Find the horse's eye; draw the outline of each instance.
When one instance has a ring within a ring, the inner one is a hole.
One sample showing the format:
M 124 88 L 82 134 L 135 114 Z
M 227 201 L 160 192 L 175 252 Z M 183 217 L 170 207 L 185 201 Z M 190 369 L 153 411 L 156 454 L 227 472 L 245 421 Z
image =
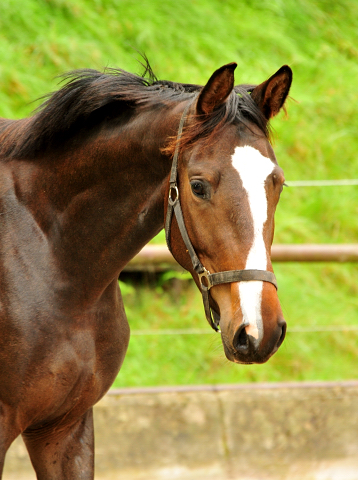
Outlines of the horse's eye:
M 205 196 L 205 189 L 204 184 L 198 181 L 192 181 L 191 184 L 191 188 L 193 193 L 197 196 L 201 198 L 204 198 Z

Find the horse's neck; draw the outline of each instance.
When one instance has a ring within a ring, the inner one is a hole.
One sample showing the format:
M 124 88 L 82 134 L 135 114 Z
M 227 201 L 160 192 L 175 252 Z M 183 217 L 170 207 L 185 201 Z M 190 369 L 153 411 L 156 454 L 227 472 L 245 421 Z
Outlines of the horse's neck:
M 75 193 L 68 196 L 60 220 L 64 238 L 60 239 L 67 247 L 63 254 L 73 253 L 76 258 L 75 272 L 81 264 L 85 270 L 92 269 L 94 278 L 101 284 L 116 276 L 130 259 L 163 228 L 165 187 L 171 164 L 170 160 L 162 155 L 159 151 L 176 128 L 177 116 L 172 114 L 165 120 L 163 112 L 155 115 L 148 112 L 147 119 L 145 114 L 136 116 L 126 124 L 112 129 L 110 126 L 71 158 L 66 159 L 63 165 L 73 171 L 69 174 L 64 175 L 64 189 L 57 194 L 61 200 L 79 177 L 79 187 Z M 83 159 L 86 159 L 86 165 L 82 166 Z
M 17 174 L 18 190 L 27 189 L 31 177 L 31 188 L 26 195 L 30 211 L 45 234 L 65 278 L 70 279 L 78 288 L 88 292 L 95 290 L 99 291 L 115 278 L 128 261 L 154 236 L 163 228 L 165 186 L 170 169 L 170 160 L 160 153 L 160 148 L 164 146 L 168 135 L 172 135 L 176 127 L 177 117 L 173 115 L 165 120 L 160 112 L 151 120 L 138 117 L 126 124 L 115 127 L 106 126 L 89 141 L 82 142 L 80 148 L 54 158 L 46 158 L 27 167 L 24 161 Z

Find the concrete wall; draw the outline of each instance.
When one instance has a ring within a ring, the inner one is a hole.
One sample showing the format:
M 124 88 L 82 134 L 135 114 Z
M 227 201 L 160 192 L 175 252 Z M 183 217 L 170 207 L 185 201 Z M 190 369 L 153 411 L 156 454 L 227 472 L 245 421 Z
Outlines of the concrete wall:
M 196 480 L 203 479 L 236 480 L 358 480 L 358 381 L 337 383 L 266 384 L 143 389 L 113 390 L 95 407 L 96 449 L 96 480 L 124 479 L 129 480 L 171 479 Z M 23 444 L 18 439 L 9 450 L 6 462 L 4 480 L 36 479 L 31 470 Z

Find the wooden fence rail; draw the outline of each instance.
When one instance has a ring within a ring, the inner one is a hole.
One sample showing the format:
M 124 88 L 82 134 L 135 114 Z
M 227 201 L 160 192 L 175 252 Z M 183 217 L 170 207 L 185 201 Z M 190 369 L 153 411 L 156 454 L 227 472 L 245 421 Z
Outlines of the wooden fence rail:
M 271 258 L 273 262 L 358 262 L 358 244 L 278 244 L 272 246 Z M 158 271 L 170 269 L 181 270 L 181 268 L 175 260 L 165 245 L 146 245 L 129 263 L 125 268 L 125 271 L 138 271 L 147 270 Z

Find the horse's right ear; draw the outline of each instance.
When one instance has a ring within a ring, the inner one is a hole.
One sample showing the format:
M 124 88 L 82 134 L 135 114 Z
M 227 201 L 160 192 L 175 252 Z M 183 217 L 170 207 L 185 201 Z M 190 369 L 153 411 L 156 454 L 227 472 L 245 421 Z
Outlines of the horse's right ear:
M 278 114 L 284 103 L 288 95 L 292 81 L 292 71 L 290 67 L 286 65 L 284 65 L 273 75 L 266 81 L 254 88 L 251 94 L 251 97 L 258 106 L 268 121 L 272 117 Z
M 222 67 L 215 71 L 201 91 L 199 95 L 196 108 L 197 108 L 197 113 L 201 115 L 208 115 L 225 102 L 233 89 L 234 85 L 234 71 L 237 66 L 237 63 L 230 63 Z

